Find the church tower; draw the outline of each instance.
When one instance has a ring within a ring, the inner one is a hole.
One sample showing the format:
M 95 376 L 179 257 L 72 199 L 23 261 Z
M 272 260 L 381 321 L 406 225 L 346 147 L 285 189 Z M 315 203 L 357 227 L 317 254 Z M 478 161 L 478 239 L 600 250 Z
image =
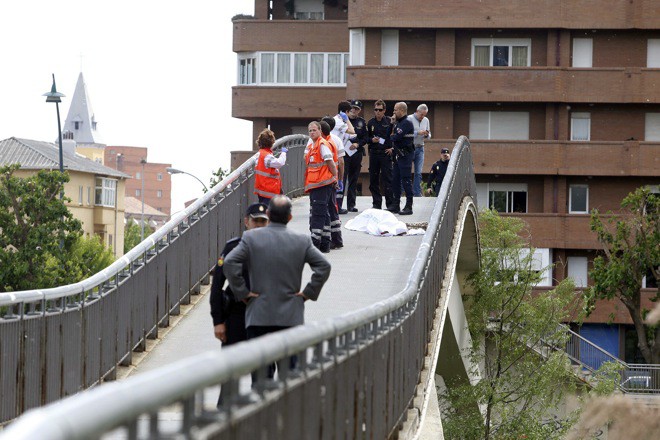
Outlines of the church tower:
M 79 75 L 75 89 L 64 125 L 62 129 L 62 135 L 63 139 L 76 142 L 76 151 L 81 154 L 99 163 L 103 163 L 104 152 L 105 144 L 103 144 L 98 129 L 98 124 L 95 117 L 84 80 L 82 72 Z

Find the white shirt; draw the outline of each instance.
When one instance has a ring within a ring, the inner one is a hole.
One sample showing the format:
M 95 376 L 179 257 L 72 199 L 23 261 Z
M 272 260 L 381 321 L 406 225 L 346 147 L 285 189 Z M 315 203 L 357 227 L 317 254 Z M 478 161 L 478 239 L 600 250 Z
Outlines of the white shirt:
M 414 146 L 424 146 L 424 140 L 431 138 L 430 123 L 427 117 L 423 117 L 421 121 L 417 118 L 416 114 L 412 114 L 407 117 L 413 123 L 414 129 Z M 420 130 L 428 130 L 430 134 L 422 136 L 418 134 Z
M 272 153 L 267 155 L 264 160 L 264 164 L 267 168 L 271 168 L 278 169 L 285 165 L 286 161 L 286 153 L 282 151 L 280 155 L 277 159 Z

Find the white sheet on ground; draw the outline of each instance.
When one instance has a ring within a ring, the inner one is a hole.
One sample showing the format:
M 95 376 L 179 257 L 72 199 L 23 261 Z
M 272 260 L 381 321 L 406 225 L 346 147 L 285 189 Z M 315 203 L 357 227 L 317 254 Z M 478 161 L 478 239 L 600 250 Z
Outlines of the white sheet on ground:
M 409 231 L 404 222 L 397 219 L 391 212 L 377 209 L 367 209 L 354 218 L 348 221 L 344 227 L 350 230 L 365 232 L 371 235 L 380 236 L 411 235 L 423 235 L 425 231 L 421 229 L 414 229 Z

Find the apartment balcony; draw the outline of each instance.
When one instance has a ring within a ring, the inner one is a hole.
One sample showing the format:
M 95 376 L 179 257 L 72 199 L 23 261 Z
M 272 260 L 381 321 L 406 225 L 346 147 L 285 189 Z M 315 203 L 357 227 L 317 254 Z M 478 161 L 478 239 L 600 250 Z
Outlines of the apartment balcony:
M 326 86 L 317 87 L 277 86 L 234 86 L 232 90 L 232 116 L 245 119 L 264 118 L 302 118 L 317 119 L 323 115 L 336 113 L 337 103 L 346 99 L 346 88 Z
M 233 52 L 277 51 L 294 52 L 349 52 L 349 33 L 346 21 L 302 20 L 260 20 L 245 19 L 233 21 Z
M 624 176 L 657 177 L 660 166 L 660 143 L 628 141 L 624 142 L 582 142 L 532 140 L 528 141 L 471 141 L 475 174 L 522 175 L 603 176 Z M 433 139 L 426 142 L 425 147 L 426 164 L 430 164 L 439 158 L 441 148 L 454 146 L 455 139 Z M 368 169 L 368 155 L 363 162 L 363 170 Z
M 361 66 L 348 68 L 347 79 L 347 96 L 358 96 L 363 100 L 374 100 L 379 99 L 392 100 L 474 102 L 555 102 L 578 103 L 630 103 L 647 104 L 660 102 L 660 69 L 632 68 L 604 68 L 584 69 L 545 67 L 447 67 L 425 66 Z
M 494 0 L 479 2 L 472 0 L 458 0 L 450 2 L 425 2 L 421 9 L 417 0 L 401 0 L 384 2 L 380 0 L 360 0 L 358 8 L 354 2 L 349 7 L 348 24 L 350 28 L 496 28 L 555 28 L 578 29 L 660 29 L 660 3 L 656 0 L 638 0 L 632 1 L 610 0 L 600 0 L 596 3 L 592 0 Z
M 504 216 L 514 216 L 522 219 L 528 224 L 532 239 L 532 245 L 537 248 L 580 249 L 587 249 L 585 250 L 597 249 L 601 247 L 596 238 L 596 236 L 590 229 L 590 214 L 530 213 L 518 213 L 514 214 L 501 214 Z

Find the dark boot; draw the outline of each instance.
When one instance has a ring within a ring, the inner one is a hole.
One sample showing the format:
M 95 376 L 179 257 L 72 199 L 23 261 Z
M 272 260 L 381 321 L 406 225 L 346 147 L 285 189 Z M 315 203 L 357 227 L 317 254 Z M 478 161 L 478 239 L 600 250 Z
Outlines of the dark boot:
M 398 214 L 400 211 L 399 205 L 397 204 L 391 204 L 393 205 L 388 205 L 386 208 L 386 210 L 395 214 Z
M 413 213 L 412 207 L 413 205 L 413 197 L 407 197 L 406 199 L 406 203 L 404 209 L 399 212 L 400 215 L 412 215 Z

